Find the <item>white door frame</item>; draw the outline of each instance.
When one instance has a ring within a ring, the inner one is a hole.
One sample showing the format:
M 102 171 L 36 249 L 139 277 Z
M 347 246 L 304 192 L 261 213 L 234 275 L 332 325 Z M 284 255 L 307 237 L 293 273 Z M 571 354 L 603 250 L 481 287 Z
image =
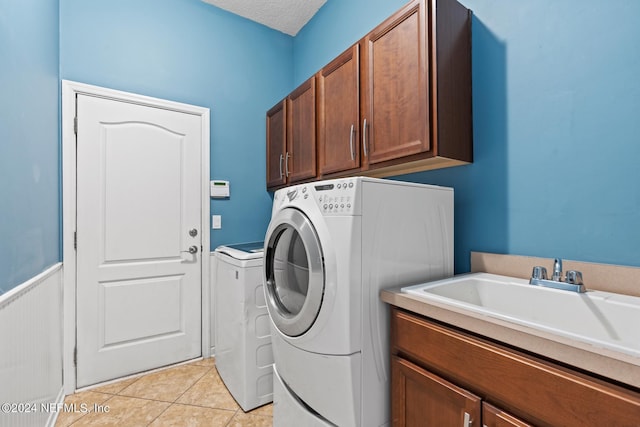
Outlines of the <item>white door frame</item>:
M 76 94 L 83 94 L 171 110 L 201 116 L 202 136 L 201 198 L 202 202 L 201 223 L 202 236 L 201 289 L 202 318 L 201 343 L 203 357 L 209 357 L 211 352 L 210 333 L 210 288 L 209 284 L 210 248 L 209 215 L 210 211 L 209 192 L 210 170 L 210 110 L 206 108 L 114 90 L 66 80 L 62 80 L 62 158 L 63 258 L 63 382 L 65 395 L 76 391 L 76 371 L 74 359 L 76 344 L 76 252 L 74 246 L 74 233 L 76 229 L 76 205 L 77 201 L 76 186 L 76 137 L 74 129 L 74 121 L 76 114 Z

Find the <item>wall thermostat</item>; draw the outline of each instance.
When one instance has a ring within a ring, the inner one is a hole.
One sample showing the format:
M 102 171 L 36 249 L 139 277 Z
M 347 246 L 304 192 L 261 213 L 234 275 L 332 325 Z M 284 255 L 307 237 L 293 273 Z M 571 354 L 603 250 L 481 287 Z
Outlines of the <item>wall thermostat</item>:
M 230 197 L 230 186 L 229 181 L 217 180 L 210 180 L 210 193 L 212 198 L 226 198 Z

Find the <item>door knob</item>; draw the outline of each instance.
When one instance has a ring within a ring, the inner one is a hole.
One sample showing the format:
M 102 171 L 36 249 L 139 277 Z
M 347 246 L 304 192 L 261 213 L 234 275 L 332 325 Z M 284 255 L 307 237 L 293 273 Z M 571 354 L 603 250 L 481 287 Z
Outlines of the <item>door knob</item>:
M 183 252 L 187 252 L 191 254 L 196 254 L 198 251 L 198 247 L 195 245 L 193 245 L 189 247 L 188 250 L 184 251 L 180 251 Z

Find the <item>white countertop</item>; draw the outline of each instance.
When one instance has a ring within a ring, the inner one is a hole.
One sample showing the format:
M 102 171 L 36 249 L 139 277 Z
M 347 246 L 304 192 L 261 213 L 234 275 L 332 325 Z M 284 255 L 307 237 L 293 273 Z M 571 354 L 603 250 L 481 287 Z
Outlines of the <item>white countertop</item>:
M 382 290 L 381 295 L 382 301 L 417 314 L 425 316 L 517 348 L 605 377 L 640 389 L 640 358 L 591 345 L 547 332 L 487 316 L 435 301 L 428 301 L 412 295 L 400 292 L 400 289 Z

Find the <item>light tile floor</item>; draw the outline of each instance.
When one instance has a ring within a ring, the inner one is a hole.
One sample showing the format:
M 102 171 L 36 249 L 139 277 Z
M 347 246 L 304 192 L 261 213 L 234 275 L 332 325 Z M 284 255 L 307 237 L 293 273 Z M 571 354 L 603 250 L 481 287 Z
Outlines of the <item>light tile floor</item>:
M 55 427 L 106 426 L 128 427 L 153 426 L 175 426 L 186 427 L 195 426 L 230 427 L 272 427 L 272 404 L 266 405 L 246 413 L 240 408 L 226 388 L 216 370 L 213 358 L 173 367 L 141 376 L 127 379 L 71 395 L 65 398 L 65 405 L 71 409 L 75 403 L 76 411 L 60 411 Z

